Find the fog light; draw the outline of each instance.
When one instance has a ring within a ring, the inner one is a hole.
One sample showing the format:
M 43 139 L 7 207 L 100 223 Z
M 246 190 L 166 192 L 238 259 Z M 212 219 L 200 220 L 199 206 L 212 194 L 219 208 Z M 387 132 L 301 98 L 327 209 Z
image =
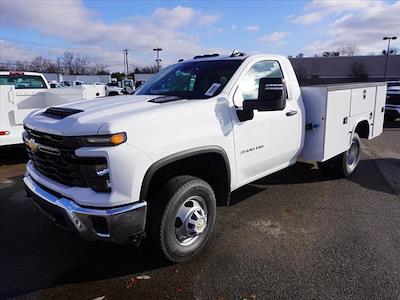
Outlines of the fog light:
M 95 169 L 97 176 L 102 177 L 104 177 L 106 182 L 107 189 L 111 189 L 111 182 L 109 176 L 109 170 L 107 164 L 102 164 L 100 165 L 95 165 Z
M 111 192 L 111 186 L 110 173 L 106 159 L 100 159 L 97 164 L 91 164 L 85 165 L 81 167 L 85 177 L 87 183 L 94 191 L 99 192 Z

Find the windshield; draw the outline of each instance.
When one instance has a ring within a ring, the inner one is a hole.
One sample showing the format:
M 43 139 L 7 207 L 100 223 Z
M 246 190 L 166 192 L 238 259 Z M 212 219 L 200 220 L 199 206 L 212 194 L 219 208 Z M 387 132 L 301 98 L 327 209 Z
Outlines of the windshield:
M 17 89 L 40 89 L 47 88 L 46 84 L 41 76 L 21 75 L 0 75 L 0 85 L 14 85 L 16 90 Z
M 188 99 L 203 99 L 212 97 L 220 93 L 227 83 L 231 78 L 242 62 L 242 60 L 219 60 L 190 62 L 173 65 L 164 70 L 148 81 L 136 94 L 139 95 L 162 95 L 175 96 Z

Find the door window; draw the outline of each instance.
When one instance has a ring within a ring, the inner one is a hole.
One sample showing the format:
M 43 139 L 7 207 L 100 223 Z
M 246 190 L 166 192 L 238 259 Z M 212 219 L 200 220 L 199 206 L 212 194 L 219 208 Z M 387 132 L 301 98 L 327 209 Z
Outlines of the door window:
M 277 61 L 259 61 L 252 66 L 247 72 L 241 80 L 235 94 L 234 99 L 235 105 L 242 106 L 243 100 L 257 100 L 258 96 L 259 82 L 261 78 L 284 78 L 279 64 Z

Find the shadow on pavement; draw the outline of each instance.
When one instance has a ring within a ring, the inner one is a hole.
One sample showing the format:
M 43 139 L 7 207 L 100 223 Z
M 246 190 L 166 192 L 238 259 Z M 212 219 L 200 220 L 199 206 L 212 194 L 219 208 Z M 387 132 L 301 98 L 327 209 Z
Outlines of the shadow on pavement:
M 24 146 L 22 145 L 13 145 L 11 146 L 4 146 L 0 147 L 0 166 L 9 165 L 13 165 L 21 163 L 25 163 L 28 161 L 28 157 L 27 152 Z
M 345 179 L 331 178 L 322 176 L 316 164 L 309 162 L 299 162 L 290 167 L 260 179 L 239 189 L 232 193 L 230 205 L 234 205 L 248 198 L 266 190 L 268 186 L 275 185 L 302 184 L 317 182 L 321 182 L 337 180 L 347 180 Z M 360 161 L 358 167 L 349 179 L 347 179 L 365 188 L 391 194 L 395 194 L 392 188 L 387 184 L 383 186 L 380 182 L 376 180 L 376 176 L 382 176 L 377 169 L 376 164 L 382 163 L 390 163 L 396 166 L 399 166 L 399 175 L 400 173 L 400 160 L 394 159 L 366 159 Z M 370 171 L 374 169 L 374 173 Z
M 3 189 L 0 193 L 0 257 L 0 298 L 4 298 L 16 296 L 46 288 L 75 283 L 101 280 L 115 278 L 162 268 L 169 265 L 150 253 L 149 249 L 145 247 L 138 249 L 132 247 L 111 244 L 86 242 L 58 228 L 36 211 L 32 203 L 25 200 L 21 177 L 13 177 L 19 189 L 14 187 Z M 291 167 L 261 179 L 252 184 L 246 186 L 233 193 L 231 204 L 234 205 L 254 195 L 267 190 L 270 185 L 282 185 L 316 183 L 332 180 L 321 176 L 314 163 L 300 162 Z M 358 168 L 350 180 L 362 187 L 391 194 L 393 193 L 389 186 L 382 185 L 380 180 L 375 179 L 380 175 L 375 165 L 376 161 L 368 159 L 361 161 Z

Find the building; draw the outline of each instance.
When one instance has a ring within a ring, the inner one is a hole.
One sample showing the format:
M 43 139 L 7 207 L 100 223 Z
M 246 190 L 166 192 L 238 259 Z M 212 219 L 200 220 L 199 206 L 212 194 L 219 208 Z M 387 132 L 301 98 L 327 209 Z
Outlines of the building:
M 387 56 L 382 55 L 378 56 L 343 56 L 321 57 L 289 58 L 295 69 L 296 74 L 301 84 L 311 84 L 334 83 L 349 82 L 372 81 L 383 81 L 384 77 L 386 61 Z M 400 80 L 400 55 L 392 55 L 388 57 L 388 63 L 386 73 L 386 80 Z

